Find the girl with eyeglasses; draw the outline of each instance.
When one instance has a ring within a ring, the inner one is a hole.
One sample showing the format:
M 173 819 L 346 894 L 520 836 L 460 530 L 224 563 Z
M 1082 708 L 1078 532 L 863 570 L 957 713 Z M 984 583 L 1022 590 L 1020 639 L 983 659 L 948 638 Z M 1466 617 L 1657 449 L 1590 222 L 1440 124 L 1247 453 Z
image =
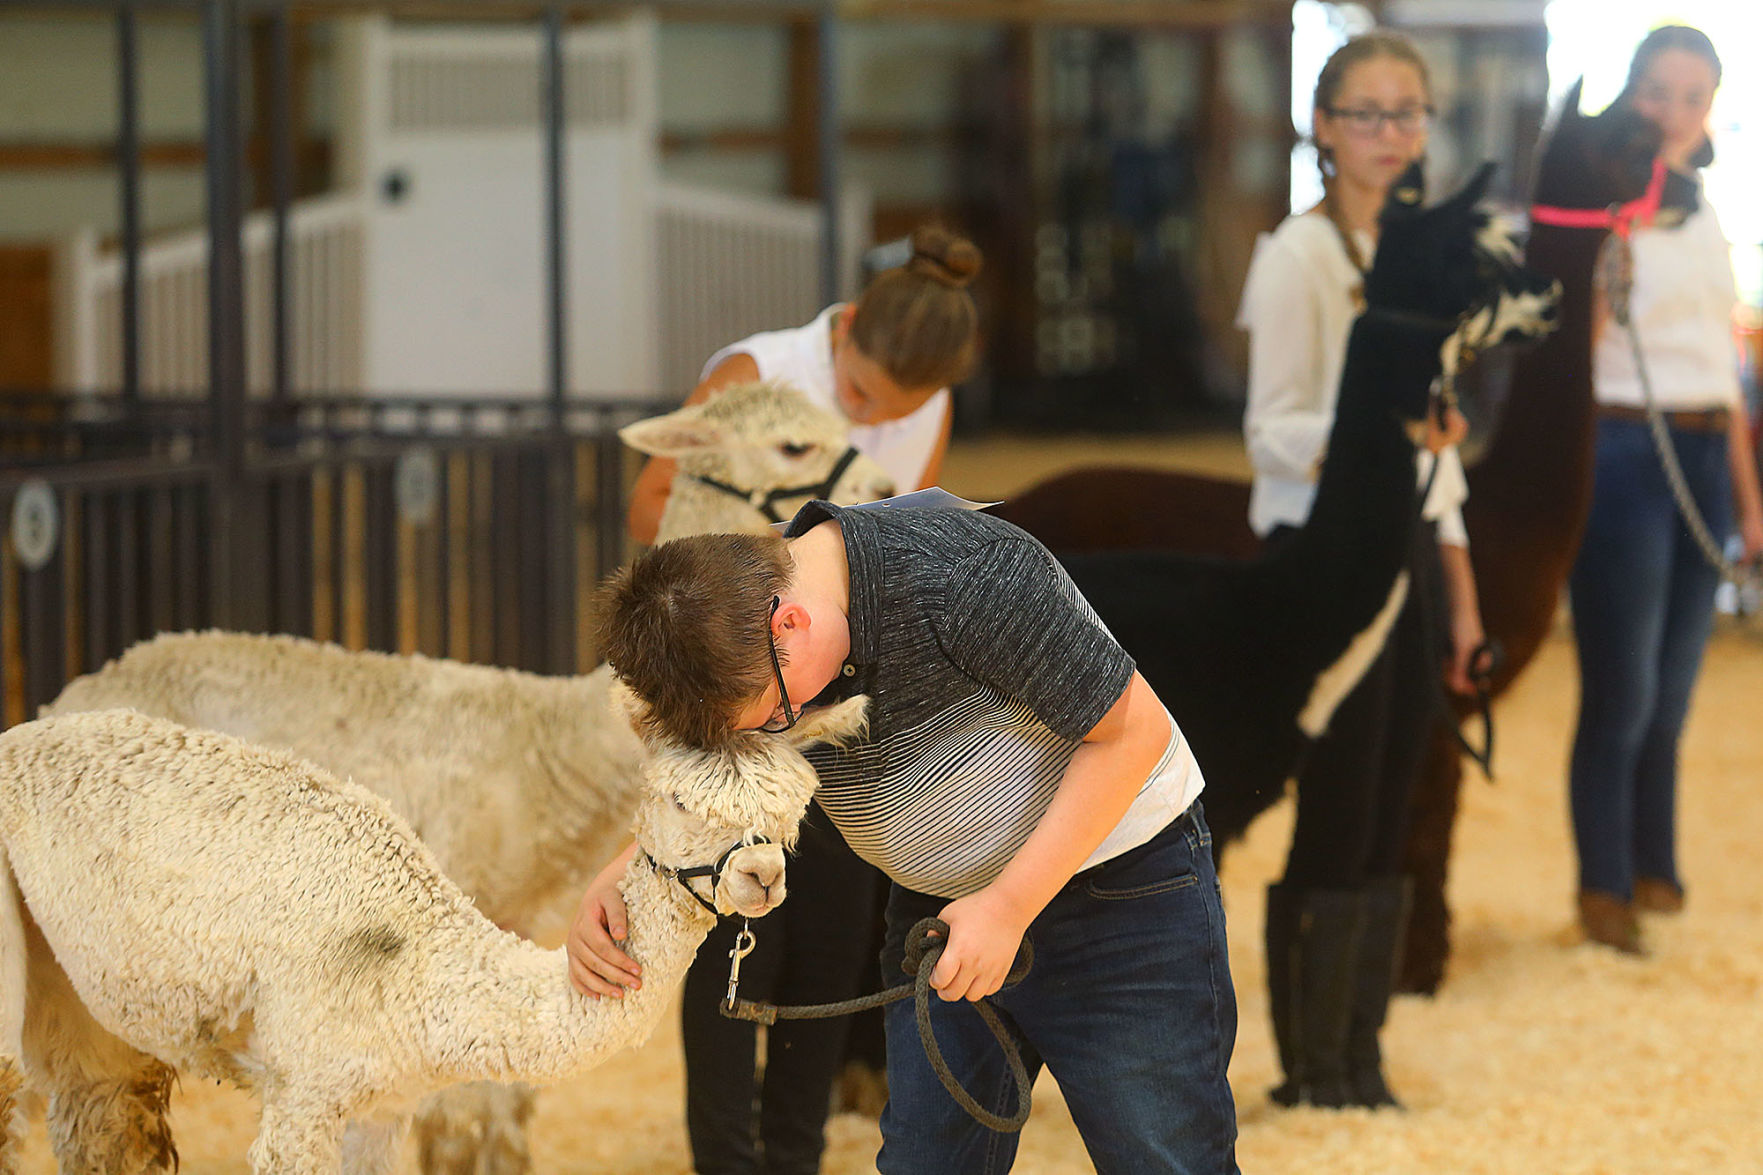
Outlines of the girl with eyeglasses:
M 1450 656 L 1444 670 L 1449 687 L 1467 692 L 1469 662 L 1484 639 L 1460 508 L 1467 488 L 1456 446 L 1468 432 L 1464 418 L 1453 408 L 1444 423 L 1431 422 L 1417 477 L 1431 488 L 1422 513 L 1436 533 L 1436 557 L 1417 558 L 1407 602 L 1376 662 L 1336 711 L 1326 734 L 1312 746 L 1299 776 L 1296 825 L 1283 879 L 1267 891 L 1266 941 L 1272 1017 L 1285 1081 L 1270 1093 L 1277 1105 L 1396 1106 L 1384 1077 L 1379 1042 L 1411 894 L 1400 864 L 1404 825 L 1436 688 L 1426 677 L 1440 673 L 1435 635 L 1423 631 L 1419 592 L 1442 576 L 1449 602 Z M 1433 101 L 1426 65 L 1409 41 L 1390 32 L 1355 37 L 1330 56 L 1315 85 L 1313 135 L 1325 194 L 1316 208 L 1290 217 L 1259 242 L 1248 273 L 1239 324 L 1250 336 L 1250 359 L 1245 434 L 1253 471 L 1250 525 L 1270 545 L 1284 541 L 1308 519 L 1333 420 L 1349 331 L 1364 305 L 1363 281 L 1377 247 L 1378 217 L 1394 183 L 1425 148 Z
M 687 404 L 701 402 L 723 387 L 764 379 L 788 383 L 817 405 L 851 421 L 850 444 L 884 467 L 902 492 L 935 484 L 948 445 L 952 408 L 949 386 L 966 377 L 978 355 L 977 309 L 967 287 L 983 262 L 977 246 L 944 228 L 924 225 L 912 234 L 907 262 L 878 274 L 855 302 L 830 305 L 807 324 L 751 335 L 712 354 Z M 761 1081 L 756 1026 L 719 1014 L 739 922 L 725 917 L 707 937 L 686 978 L 681 1008 L 688 1136 L 697 1175 L 810 1175 L 819 1169 L 832 1088 L 844 1059 L 850 1018 L 779 1022 L 766 1030 Z M 880 984 L 873 949 L 881 875 L 851 852 L 820 805 L 812 804 L 791 859 L 791 896 L 758 934 L 758 946 L 742 964 L 743 994 L 781 1004 L 816 1004 L 848 1000 Z M 648 462 L 634 486 L 628 528 L 638 542 L 653 542 L 675 471 L 675 461 L 656 457 Z M 783 693 L 783 673 L 774 647 L 769 654 L 779 688 L 778 707 L 764 727 L 775 731 L 791 724 L 806 698 Z
M 1592 507 L 1569 587 L 1581 682 L 1581 701 L 1570 769 L 1571 812 L 1579 862 L 1578 914 L 1587 938 L 1629 954 L 1643 951 L 1637 912 L 1675 913 L 1685 900 L 1674 846 L 1678 742 L 1711 626 L 1717 577 L 1681 519 L 1648 427 L 1641 376 L 1628 336 L 1602 307 L 1593 348 L 1593 385 L 1598 407 Z M 1639 226 L 1633 231 L 1634 285 L 1629 304 L 1655 397 L 1696 503 L 1716 537 L 1737 526 L 1749 559 L 1763 553 L 1763 512 L 1731 339 L 1731 316 L 1736 297 L 1727 241 L 1706 199 L 1678 228 Z M 1626 86 L 1618 99 L 1661 127 L 1663 162 L 1694 180 L 1713 157 L 1708 121 L 1722 66 L 1713 45 L 1698 29 L 1670 25 L 1650 32 L 1635 52 Z

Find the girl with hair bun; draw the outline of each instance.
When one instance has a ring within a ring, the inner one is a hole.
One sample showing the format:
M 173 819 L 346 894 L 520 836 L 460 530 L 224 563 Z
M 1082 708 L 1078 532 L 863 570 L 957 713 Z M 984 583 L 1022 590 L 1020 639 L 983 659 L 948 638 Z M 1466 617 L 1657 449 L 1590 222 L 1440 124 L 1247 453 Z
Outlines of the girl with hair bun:
M 701 402 L 723 386 L 772 379 L 792 385 L 822 407 L 842 413 L 851 423 L 851 444 L 890 472 L 900 493 L 936 484 L 948 442 L 953 411 L 949 386 L 968 377 L 978 357 L 978 313 L 967 287 L 983 263 L 978 247 L 940 226 L 921 226 L 911 236 L 912 255 L 903 266 L 880 273 L 854 303 L 834 303 L 804 326 L 759 333 L 724 347 L 710 357 L 687 404 Z M 641 543 L 653 542 L 676 468 L 673 460 L 658 457 L 647 462 L 634 486 L 628 523 L 631 536 Z
M 1283 878 L 1266 893 L 1266 940 L 1270 1008 L 1285 1081 L 1270 1094 L 1278 1105 L 1379 1107 L 1397 1104 L 1385 1081 L 1379 1043 L 1410 902 L 1410 887 L 1401 867 L 1407 814 L 1436 692 L 1438 635 L 1424 630 L 1420 594 L 1442 577 L 1451 618 L 1445 676 L 1451 688 L 1468 691 L 1468 665 L 1484 638 L 1460 507 L 1468 489 L 1456 448 L 1468 427 L 1454 408 L 1444 423 L 1430 422 L 1418 477 L 1431 486 L 1423 513 L 1437 540 L 1412 560 L 1409 595 L 1382 651 L 1310 748 L 1298 776 L 1296 824 Z M 1376 251 L 1379 215 L 1394 184 L 1425 149 L 1433 102 L 1427 67 L 1411 43 L 1395 33 L 1375 32 L 1350 39 L 1324 64 L 1314 92 L 1314 136 L 1325 194 L 1317 208 L 1288 218 L 1259 243 L 1248 273 L 1239 325 L 1250 333 L 1250 361 L 1245 433 L 1253 470 L 1250 525 L 1272 546 L 1288 540 L 1309 518 L 1333 420 L 1349 332 L 1364 305 L 1363 281 Z
M 840 412 L 851 422 L 850 443 L 889 472 L 899 493 L 936 484 L 948 442 L 953 413 L 949 386 L 968 376 L 978 356 L 977 312 L 967 286 L 983 264 L 979 248 L 943 228 L 927 226 L 914 231 L 907 263 L 878 274 L 855 303 L 833 304 L 806 325 L 752 335 L 712 354 L 687 404 L 699 402 L 725 386 L 768 379 L 790 384 L 823 409 Z M 688 1137 L 698 1175 L 810 1175 L 819 1170 L 832 1087 L 843 1061 L 849 1018 L 779 1022 L 766 1030 L 763 1083 L 757 1078 L 755 1026 L 719 1015 L 738 924 L 722 918 L 703 944 L 685 982 L 682 1003 Z M 836 1003 L 862 994 L 878 965 L 874 952 L 881 874 L 855 856 L 817 803 L 810 806 L 790 863 L 791 899 L 771 917 L 742 969 L 747 994 L 781 1004 Z M 641 543 L 654 541 L 676 462 L 654 457 L 636 480 L 629 517 L 629 533 Z

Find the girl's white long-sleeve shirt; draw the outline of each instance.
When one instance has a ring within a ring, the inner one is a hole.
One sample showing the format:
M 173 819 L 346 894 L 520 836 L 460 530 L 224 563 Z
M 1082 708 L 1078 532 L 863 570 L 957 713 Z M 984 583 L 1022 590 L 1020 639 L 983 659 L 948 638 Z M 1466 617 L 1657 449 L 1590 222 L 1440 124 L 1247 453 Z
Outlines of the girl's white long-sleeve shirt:
M 1250 266 L 1237 325 L 1250 335 L 1248 396 L 1244 427 L 1253 474 L 1249 523 L 1263 537 L 1278 525 L 1302 526 L 1309 516 L 1334 416 L 1348 339 L 1357 313 L 1353 293 L 1362 281 L 1331 221 L 1319 212 L 1288 217 L 1275 231 L 1259 238 Z M 1422 514 L 1437 523 L 1439 541 L 1464 548 L 1469 544 L 1460 509 L 1468 494 L 1460 456 L 1454 446 L 1443 449 Z M 1417 457 L 1419 483 L 1424 485 L 1432 471 L 1433 455 L 1423 451 Z M 1357 240 L 1363 254 L 1370 257 L 1375 247 L 1367 234 Z
M 1639 228 L 1633 235 L 1633 288 L 1630 301 L 1631 318 L 1640 338 L 1647 371 L 1657 405 L 1668 410 L 1738 407 L 1741 399 L 1737 357 L 1732 335 L 1732 312 L 1737 298 L 1728 241 L 1704 194 L 1699 208 L 1677 228 Z M 1602 326 L 1593 352 L 1594 386 L 1598 403 L 1635 407 L 1646 403 L 1631 344 L 1626 332 L 1609 321 Z

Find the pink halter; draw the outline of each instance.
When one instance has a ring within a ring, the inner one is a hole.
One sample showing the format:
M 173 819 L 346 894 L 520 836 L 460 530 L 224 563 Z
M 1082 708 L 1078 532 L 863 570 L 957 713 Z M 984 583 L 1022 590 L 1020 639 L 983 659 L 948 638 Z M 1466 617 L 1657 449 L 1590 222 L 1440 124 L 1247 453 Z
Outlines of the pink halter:
M 1545 205 L 1534 205 L 1531 210 L 1532 223 L 1567 228 L 1609 228 L 1623 239 L 1627 240 L 1634 225 L 1651 225 L 1660 207 L 1667 171 L 1663 157 L 1655 157 L 1649 185 L 1642 195 L 1626 203 L 1606 209 L 1571 209 Z

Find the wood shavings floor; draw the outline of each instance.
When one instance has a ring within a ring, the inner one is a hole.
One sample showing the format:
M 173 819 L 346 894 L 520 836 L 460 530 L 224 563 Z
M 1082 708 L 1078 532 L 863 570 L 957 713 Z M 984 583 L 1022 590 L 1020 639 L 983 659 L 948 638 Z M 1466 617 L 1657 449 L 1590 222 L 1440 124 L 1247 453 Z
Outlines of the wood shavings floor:
M 1655 958 L 1638 962 L 1577 942 L 1571 921 L 1572 866 L 1562 782 L 1576 692 L 1571 643 L 1557 635 L 1500 709 L 1499 783 L 1468 786 L 1452 883 L 1458 946 L 1445 989 L 1435 1000 L 1398 999 L 1385 1035 L 1393 1086 L 1411 1107 L 1407 1113 L 1275 1111 L 1264 1097 L 1275 1076 L 1260 953 L 1262 887 L 1277 871 L 1291 822 L 1289 801 L 1269 812 L 1227 858 L 1224 885 L 1242 1026 L 1231 1074 L 1241 1117 L 1240 1161 L 1245 1172 L 1365 1175 L 1448 1172 L 1530 1175 L 1758 1175 L 1763 1164 L 1763 639 L 1727 625 L 1710 649 L 1684 749 L 1683 838 L 1690 902 L 1682 917 L 1648 922 Z M 675 1175 L 689 1170 L 683 1133 L 677 1032 L 671 1019 L 650 1043 L 576 1084 L 545 1092 L 533 1129 L 540 1170 L 557 1175 Z M 175 1098 L 174 1122 L 185 1175 L 243 1175 L 257 1107 L 244 1095 L 191 1081 Z M 1064 1175 L 1092 1170 L 1053 1084 L 1043 1077 L 1017 1169 L 1025 1175 Z M 879 1136 L 873 1123 L 847 1114 L 832 1121 L 826 1173 L 870 1172 Z M 24 1172 L 53 1171 L 40 1123 L 29 1136 Z

